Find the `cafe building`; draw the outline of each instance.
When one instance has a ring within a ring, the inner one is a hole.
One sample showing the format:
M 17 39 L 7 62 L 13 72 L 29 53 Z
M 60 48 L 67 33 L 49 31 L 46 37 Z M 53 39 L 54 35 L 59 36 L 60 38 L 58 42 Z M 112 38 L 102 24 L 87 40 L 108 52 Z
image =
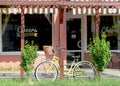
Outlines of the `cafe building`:
M 62 60 L 66 60 L 68 62 L 72 60 L 73 60 L 72 56 L 79 56 L 77 60 L 79 61 L 84 60 L 86 60 L 91 61 L 88 49 L 87 47 L 90 42 L 90 39 L 95 37 L 95 33 L 97 33 L 97 31 L 100 35 L 103 31 L 107 33 L 107 38 L 110 42 L 110 47 L 111 51 L 113 54 L 112 60 L 109 64 L 108 67 L 112 68 L 116 68 L 117 67 L 112 64 L 117 62 L 119 63 L 114 65 L 120 65 L 120 59 L 119 55 L 120 49 L 120 1 L 118 0 L 0 0 L 0 68 L 3 69 L 8 67 L 15 68 L 13 67 L 18 68 L 21 61 L 21 53 L 24 47 L 24 43 L 26 39 L 30 42 L 33 41 L 35 42 L 33 43 L 38 45 L 39 49 L 38 51 L 39 55 L 35 63 L 37 64 L 42 61 L 46 58 L 45 54 L 43 50 L 43 45 L 58 46 L 62 47 L 67 49 L 62 51 L 59 50 L 57 54 L 58 56 L 63 57 Z

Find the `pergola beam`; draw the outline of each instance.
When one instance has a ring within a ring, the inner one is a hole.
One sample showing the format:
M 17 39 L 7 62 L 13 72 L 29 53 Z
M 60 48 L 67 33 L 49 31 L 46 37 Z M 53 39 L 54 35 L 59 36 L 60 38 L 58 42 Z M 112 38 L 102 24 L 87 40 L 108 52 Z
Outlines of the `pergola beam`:
M 59 7 L 68 7 L 66 8 L 73 7 L 78 7 L 81 6 L 79 7 L 86 6 L 87 7 L 92 6 L 93 7 L 98 6 L 102 7 L 107 6 L 107 7 L 112 6 L 120 6 L 120 2 L 116 2 L 118 1 L 114 2 L 108 1 L 110 2 L 102 1 L 0 1 L 0 5 L 1 7 L 4 6 L 12 6 L 10 5 L 19 6 L 23 5 L 26 6 L 32 6 L 30 5 L 35 6 L 44 6 Z
M 64 5 L 68 5 L 69 7 L 69 5 L 80 6 L 120 6 L 120 2 L 112 2 L 100 1 L 102 2 L 98 1 L 100 2 L 96 1 L 86 1 L 88 2 L 82 1 L 81 2 L 75 1 L 66 1 L 65 0 Z
M 24 5 L 28 6 L 29 5 L 34 5 L 32 6 L 37 5 L 39 6 L 40 5 L 54 5 L 64 3 L 60 1 L 55 2 L 57 1 L 0 1 L 0 5 Z

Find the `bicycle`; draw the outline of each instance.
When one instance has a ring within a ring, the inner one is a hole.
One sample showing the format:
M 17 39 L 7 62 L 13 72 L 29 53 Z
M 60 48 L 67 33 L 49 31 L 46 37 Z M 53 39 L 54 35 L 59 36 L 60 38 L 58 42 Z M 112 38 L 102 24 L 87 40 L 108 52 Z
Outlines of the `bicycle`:
M 36 79 L 40 81 L 45 80 L 52 80 L 52 81 L 56 80 L 60 72 L 60 68 L 59 59 L 60 61 L 59 57 L 56 56 L 55 53 L 56 55 L 56 50 L 54 49 L 52 49 L 53 56 L 52 60 L 48 61 L 41 62 L 40 65 L 39 63 L 35 69 L 35 75 Z M 89 79 L 95 79 L 96 71 L 94 65 L 90 62 L 86 61 L 82 61 L 75 63 L 77 62 L 73 61 L 70 67 L 71 68 L 66 68 L 68 67 L 64 66 L 64 76 L 68 76 L 68 78 L 81 79 L 81 78 L 84 79 L 82 78 Z M 61 49 L 63 48 L 58 48 Z

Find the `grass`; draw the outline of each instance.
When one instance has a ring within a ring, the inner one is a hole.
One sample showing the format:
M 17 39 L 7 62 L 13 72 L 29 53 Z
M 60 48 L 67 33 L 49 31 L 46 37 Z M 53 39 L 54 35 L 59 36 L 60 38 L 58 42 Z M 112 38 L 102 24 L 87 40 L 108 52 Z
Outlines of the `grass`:
M 102 79 L 90 80 L 73 80 L 67 79 L 61 80 L 57 80 L 53 82 L 49 81 L 41 81 L 41 82 L 34 80 L 32 80 L 32 84 L 29 83 L 29 81 L 16 79 L 0 79 L 0 86 L 120 86 L 120 79 L 110 78 L 100 78 Z

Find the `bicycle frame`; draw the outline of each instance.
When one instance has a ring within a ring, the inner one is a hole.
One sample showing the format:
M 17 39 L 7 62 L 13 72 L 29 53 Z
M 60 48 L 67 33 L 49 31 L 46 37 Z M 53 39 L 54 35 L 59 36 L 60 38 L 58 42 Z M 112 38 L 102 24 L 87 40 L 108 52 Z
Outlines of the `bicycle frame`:
M 76 61 L 73 61 L 70 67 L 71 68 L 66 68 L 66 66 L 64 66 L 64 73 L 69 76 L 76 76 L 72 73 L 74 72 L 74 68 L 78 65 L 75 64 L 78 64 L 74 62 Z M 58 70 L 58 72 L 60 72 L 60 68 L 59 59 L 60 61 L 59 57 L 53 56 L 53 59 L 50 61 L 48 62 L 50 62 L 56 65 L 56 66 Z M 83 74 L 83 73 L 78 66 L 79 73 L 82 74 Z M 48 70 L 49 70 L 49 69 L 48 68 Z M 80 71 L 81 71 L 81 72 L 80 73 Z

